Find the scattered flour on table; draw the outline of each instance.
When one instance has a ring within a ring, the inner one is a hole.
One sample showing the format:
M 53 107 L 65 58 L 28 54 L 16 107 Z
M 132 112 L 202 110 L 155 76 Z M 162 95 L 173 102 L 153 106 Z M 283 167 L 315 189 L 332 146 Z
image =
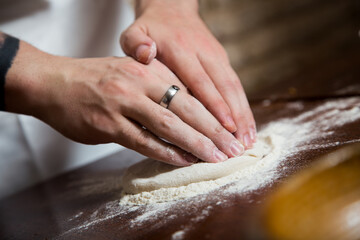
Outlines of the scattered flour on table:
M 179 240 L 183 239 L 185 235 L 185 231 L 184 230 L 180 230 L 178 231 L 173 234 L 172 235 L 171 240 Z
M 320 149 L 341 144 L 335 141 L 330 141 L 336 127 L 360 120 L 360 97 L 349 98 L 332 100 L 300 114 L 293 118 L 282 118 L 268 124 L 261 129 L 260 133 L 267 132 L 286 139 L 277 150 L 273 157 L 268 158 L 260 164 L 238 173 L 231 177 L 229 184 L 221 187 L 211 183 L 219 191 L 211 191 L 207 194 L 200 194 L 184 199 L 173 201 L 158 203 L 152 200 L 153 194 L 150 193 L 136 196 L 130 201 L 114 200 L 105 204 L 90 214 L 80 212 L 71 217 L 78 225 L 70 229 L 59 237 L 64 240 L 67 235 L 76 232 L 80 232 L 112 219 L 120 223 L 118 231 L 127 231 L 134 228 L 134 236 L 140 231 L 145 234 L 168 224 L 180 217 L 188 220 L 178 227 L 171 236 L 173 240 L 185 239 L 188 231 L 192 230 L 193 225 L 204 220 L 211 214 L 212 206 L 225 207 L 232 202 L 226 199 L 234 194 L 238 196 L 270 184 L 279 177 L 279 172 L 285 160 L 295 157 L 301 151 L 312 149 Z M 135 205 L 127 204 L 135 201 L 152 204 Z M 291 103 L 290 107 L 301 108 L 300 100 L 297 104 Z M 321 145 L 315 142 L 320 139 Z M 360 141 L 358 140 L 351 140 L 347 142 Z M 147 228 L 141 228 L 146 224 Z
M 322 147 L 317 144 L 307 144 L 309 140 L 321 137 L 325 137 L 334 133 L 331 129 L 353 121 L 360 117 L 360 107 L 356 106 L 348 109 L 348 105 L 359 103 L 359 98 L 350 98 L 342 101 L 331 101 L 319 106 L 311 111 L 306 112 L 292 119 L 288 118 L 273 122 L 264 127 L 258 134 L 260 137 L 265 136 L 271 136 L 274 148 L 271 153 L 266 156 L 255 164 L 247 167 L 227 176 L 214 180 L 192 183 L 185 186 L 162 188 L 151 191 L 146 191 L 135 194 L 125 194 L 121 199 L 120 204 L 139 205 L 170 201 L 187 198 L 208 192 L 233 182 L 237 192 L 247 191 L 259 188 L 269 182 L 276 177 L 276 169 L 283 160 L 293 152 L 297 152 L 300 150 L 312 149 Z M 289 108 L 302 109 L 301 101 L 294 103 L 289 103 Z M 329 143 L 328 147 L 334 145 L 334 143 Z M 315 121 L 314 116 L 318 116 Z M 301 142 L 302 146 L 298 147 Z

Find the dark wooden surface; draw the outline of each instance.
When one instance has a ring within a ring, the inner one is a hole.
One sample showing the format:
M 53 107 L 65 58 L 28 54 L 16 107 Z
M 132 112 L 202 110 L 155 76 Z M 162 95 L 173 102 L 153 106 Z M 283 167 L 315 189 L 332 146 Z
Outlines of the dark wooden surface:
M 317 149 L 299 151 L 295 157 L 287 159 L 279 170 L 281 175 L 275 182 L 252 192 L 240 195 L 236 194 L 222 195 L 221 189 L 213 192 L 207 197 L 184 200 L 179 203 L 170 206 L 164 205 L 164 212 L 158 205 L 156 211 L 152 214 L 153 209 L 149 207 L 138 207 L 132 212 L 126 211 L 117 205 L 120 195 L 119 180 L 126 166 L 144 157 L 130 151 L 124 151 L 74 171 L 55 178 L 0 201 L 0 233 L 1 239 L 169 239 L 179 228 L 187 228 L 185 239 L 236 239 L 240 237 L 251 238 L 254 233 L 252 228 L 257 214 L 267 196 L 276 188 L 277 183 L 281 182 L 291 175 L 307 166 L 317 157 L 333 149 L 335 145 L 328 144 L 339 142 L 338 147 L 349 141 L 360 141 L 360 119 L 334 129 L 334 134 L 325 138 L 316 139 Z M 262 102 L 252 106 L 260 127 L 267 123 L 281 118 L 294 116 L 312 109 L 328 101 L 328 99 L 307 101 L 302 103 L 304 108 L 300 110 L 294 109 L 288 102 L 278 102 L 265 106 Z M 150 213 L 143 222 L 133 222 L 148 211 Z M 198 221 L 193 220 L 202 215 L 210 207 L 210 211 Z M 360 107 L 360 96 L 355 106 Z M 218 206 L 218 200 L 227 202 Z M 175 216 L 170 219 L 170 214 Z M 341 97 L 339 101 L 345 100 Z
M 257 215 L 267 197 L 276 189 L 277 185 L 293 174 L 308 166 L 317 157 L 351 141 L 360 142 L 360 121 L 356 120 L 344 125 L 333 127 L 334 134 L 315 140 L 320 148 L 300 151 L 294 157 L 287 159 L 279 170 L 280 174 L 276 181 L 252 192 L 240 195 L 236 194 L 223 195 L 220 190 L 213 192 L 209 195 L 172 205 L 164 205 L 164 212 L 159 206 L 155 211 L 150 207 L 138 207 L 131 211 L 124 211 L 117 203 L 120 197 L 119 181 L 125 168 L 144 157 L 131 151 L 124 151 L 74 171 L 37 185 L 0 201 L 0 239 L 183 239 L 173 234 L 180 229 L 187 229 L 184 239 L 227 239 L 256 238 L 256 233 L 261 230 L 256 227 Z M 237 1 L 243 12 L 232 24 L 238 24 L 240 30 L 234 34 L 244 39 L 236 43 L 234 48 L 227 32 L 217 32 L 219 39 L 225 42 L 228 50 L 247 53 L 242 65 L 235 65 L 242 78 L 249 78 L 255 82 L 248 87 L 253 109 L 259 128 L 270 122 L 286 117 L 291 118 L 330 101 L 341 101 L 350 97 L 360 95 L 360 63 L 359 26 L 358 3 L 354 1 L 289 1 L 277 0 L 275 5 L 258 0 L 245 7 L 244 1 Z M 240 21 L 245 13 L 248 17 L 249 26 Z M 258 43 L 248 40 L 251 35 L 257 35 Z M 304 106 L 299 109 L 290 107 L 299 102 Z M 148 212 L 147 221 L 139 221 L 139 217 L 143 216 Z M 227 7 L 226 3 L 235 2 L 228 0 L 218 11 Z M 279 38 L 270 38 L 271 33 L 278 34 Z M 231 52 L 232 59 L 237 57 Z M 263 14 L 257 11 L 263 8 Z M 213 31 L 218 31 L 213 24 Z M 261 35 L 267 28 L 272 29 L 265 32 Z M 220 1 L 212 0 L 213 4 Z M 258 39 L 264 39 L 264 44 Z M 241 45 L 244 49 L 236 48 Z M 217 204 L 221 200 L 224 204 Z

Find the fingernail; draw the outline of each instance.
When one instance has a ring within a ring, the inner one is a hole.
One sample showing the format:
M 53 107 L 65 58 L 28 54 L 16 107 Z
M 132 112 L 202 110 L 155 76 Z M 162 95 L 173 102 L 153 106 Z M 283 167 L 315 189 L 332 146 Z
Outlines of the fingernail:
M 186 161 L 190 163 L 196 163 L 198 162 L 198 158 L 197 158 L 193 155 L 190 153 L 184 153 L 183 156 Z
M 256 132 L 255 128 L 250 128 L 249 131 L 250 137 L 253 142 L 257 141 L 256 140 Z
M 233 141 L 230 147 L 231 152 L 233 156 L 239 156 L 243 154 L 244 150 L 244 146 L 238 141 Z
M 226 155 L 219 150 L 217 149 L 214 150 L 214 155 L 217 161 L 220 162 L 226 161 L 228 158 Z
M 246 148 L 248 148 L 252 147 L 252 142 L 250 138 L 250 136 L 247 132 L 244 136 L 244 144 Z
M 156 57 L 157 51 L 156 44 L 157 43 L 153 42 L 150 49 L 150 53 L 148 58 L 148 62 L 149 62 Z
M 141 62 L 148 64 L 156 55 L 156 45 L 154 41 L 151 45 L 151 46 L 144 44 L 140 45 L 137 49 L 136 52 L 136 59 Z
M 225 127 L 232 133 L 236 132 L 237 128 L 233 119 L 231 116 L 227 116 L 226 119 Z

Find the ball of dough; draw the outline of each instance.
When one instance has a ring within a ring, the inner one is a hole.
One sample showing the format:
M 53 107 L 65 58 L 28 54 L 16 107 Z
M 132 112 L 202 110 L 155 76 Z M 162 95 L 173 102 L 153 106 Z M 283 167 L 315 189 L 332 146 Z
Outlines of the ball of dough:
M 214 180 L 231 174 L 254 164 L 268 154 L 273 149 L 271 137 L 265 137 L 259 138 L 252 149 L 247 150 L 242 156 L 231 158 L 224 162 L 216 163 L 210 163 L 200 162 L 190 166 L 182 167 L 173 166 L 162 162 L 151 159 L 147 159 L 140 162 L 129 167 L 125 173 L 122 180 L 122 186 L 125 193 L 134 194 L 156 190 L 161 188 L 165 188 L 185 186 L 192 183 L 204 181 Z

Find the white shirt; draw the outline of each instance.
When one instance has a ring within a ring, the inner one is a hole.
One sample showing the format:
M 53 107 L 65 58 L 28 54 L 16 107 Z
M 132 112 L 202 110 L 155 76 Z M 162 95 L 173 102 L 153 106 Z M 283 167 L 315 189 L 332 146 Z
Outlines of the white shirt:
M 0 1 L 0 31 L 1 31 L 26 41 L 38 48 L 52 54 L 74 57 L 124 56 L 119 44 L 120 33 L 130 25 L 134 18 L 133 11 L 130 5 L 126 1 L 116 0 L 25 0 L 21 1 Z M 83 165 L 120 150 L 124 148 L 116 144 L 105 144 L 93 146 L 76 143 L 66 138 L 42 122 L 32 117 L 0 112 L 0 198 L 16 192 L 35 183 L 60 173 Z

